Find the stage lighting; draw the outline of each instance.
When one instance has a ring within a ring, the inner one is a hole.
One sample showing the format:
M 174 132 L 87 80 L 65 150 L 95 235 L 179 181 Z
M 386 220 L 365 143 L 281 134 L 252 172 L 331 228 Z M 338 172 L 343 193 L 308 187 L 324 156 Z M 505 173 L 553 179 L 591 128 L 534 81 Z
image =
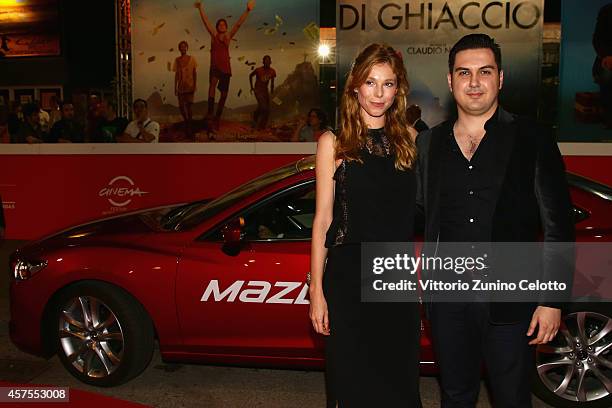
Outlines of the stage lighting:
M 321 58 L 326 58 L 330 56 L 331 49 L 330 49 L 329 45 L 325 44 L 320 44 L 318 48 L 318 53 Z

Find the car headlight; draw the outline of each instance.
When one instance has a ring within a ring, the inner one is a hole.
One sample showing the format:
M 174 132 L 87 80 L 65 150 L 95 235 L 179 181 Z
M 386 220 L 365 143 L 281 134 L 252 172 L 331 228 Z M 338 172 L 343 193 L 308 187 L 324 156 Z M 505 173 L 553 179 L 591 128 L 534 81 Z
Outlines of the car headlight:
M 32 261 L 21 260 L 21 259 L 15 262 L 13 266 L 13 271 L 15 280 L 26 280 L 30 278 L 34 273 L 38 272 L 44 268 L 48 265 L 48 261 L 44 260 Z

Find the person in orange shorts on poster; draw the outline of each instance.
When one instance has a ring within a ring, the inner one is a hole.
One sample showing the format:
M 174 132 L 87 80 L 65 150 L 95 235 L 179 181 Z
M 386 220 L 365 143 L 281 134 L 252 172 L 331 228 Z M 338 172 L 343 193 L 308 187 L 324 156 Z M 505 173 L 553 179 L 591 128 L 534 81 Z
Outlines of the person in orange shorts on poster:
M 246 9 L 228 33 L 228 21 L 222 18 L 216 21 L 215 26 L 213 27 L 204 11 L 203 3 L 198 1 L 194 5 L 199 11 L 202 20 L 205 27 L 211 36 L 211 61 L 209 79 L 208 105 L 207 120 L 209 124 L 213 118 L 215 92 L 215 86 L 221 93 L 217 106 L 217 111 L 212 122 L 212 128 L 218 129 L 220 118 L 222 114 L 229 90 L 229 84 L 231 77 L 231 69 L 229 51 L 230 42 L 246 19 L 253 8 L 255 4 L 255 0 L 248 0 Z

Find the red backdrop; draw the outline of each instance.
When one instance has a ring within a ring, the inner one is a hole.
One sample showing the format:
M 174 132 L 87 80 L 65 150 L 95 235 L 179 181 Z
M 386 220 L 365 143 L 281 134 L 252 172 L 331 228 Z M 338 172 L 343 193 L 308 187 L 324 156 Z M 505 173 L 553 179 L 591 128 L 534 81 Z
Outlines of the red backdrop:
M 178 154 L 174 155 L 0 155 L 0 194 L 4 203 L 6 222 L 6 239 L 34 239 L 64 228 L 98 218 L 140 209 L 216 196 L 242 183 L 267 171 L 305 156 L 280 154 L 235 155 L 219 154 Z M 565 156 L 568 169 L 612 186 L 612 157 Z

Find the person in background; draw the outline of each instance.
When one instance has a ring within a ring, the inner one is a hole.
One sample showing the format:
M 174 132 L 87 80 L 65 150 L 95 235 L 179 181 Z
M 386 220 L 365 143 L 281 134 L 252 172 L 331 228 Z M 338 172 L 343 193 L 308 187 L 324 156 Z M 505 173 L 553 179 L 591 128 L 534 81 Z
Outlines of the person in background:
M 271 66 L 271 58 L 268 54 L 263 57 L 263 66 L 257 68 L 249 75 L 250 91 L 255 95 L 257 102 L 257 108 L 253 115 L 254 127 L 257 129 L 266 129 L 268 120 L 270 113 L 270 96 L 274 91 L 274 82 L 276 75 L 276 71 Z M 256 79 L 254 87 L 252 80 L 254 76 Z M 270 84 L 270 87 L 268 91 L 268 84 Z
M 602 7 L 599 11 L 595 30 L 593 36 L 592 43 L 597 55 L 593 65 L 592 71 L 595 82 L 600 85 L 600 92 L 603 110 L 603 117 L 606 128 L 612 129 L 612 2 Z
M 17 139 L 19 131 L 24 121 L 22 109 L 22 105 L 17 101 L 12 101 L 11 103 L 9 116 L 8 117 L 8 128 L 9 138 L 11 143 L 17 143 Z
M 194 2 L 194 5 L 198 10 L 203 23 L 211 38 L 211 58 L 209 76 L 208 105 L 207 120 L 211 121 L 213 129 L 218 129 L 220 120 L 228 94 L 230 80 L 232 75 L 231 70 L 229 50 L 230 42 L 255 6 L 255 0 L 248 0 L 246 9 L 232 28 L 228 34 L 228 21 L 222 18 L 217 21 L 214 27 L 213 27 L 204 11 L 204 7 L 201 1 Z M 213 121 L 213 115 L 215 95 L 215 86 L 221 93 L 217 106 L 217 111 Z
M 8 131 L 8 122 L 10 110 L 10 104 L 0 95 L 0 144 L 6 143 L 10 143 L 10 139 Z
M 39 118 L 41 129 L 43 133 L 48 134 L 48 133 L 50 129 L 50 116 L 48 112 L 47 112 L 41 107 L 40 102 L 37 101 L 35 102 L 39 108 Z
M 308 113 L 307 118 L 305 122 L 300 122 L 297 127 L 293 137 L 293 141 L 306 142 L 317 142 L 320 136 L 324 133 L 329 130 L 326 114 L 319 108 L 312 108 Z
M 20 126 L 15 143 L 27 143 L 29 144 L 42 143 L 45 137 L 45 134 L 42 130 L 40 123 L 40 109 L 37 103 L 28 103 L 23 108 L 24 121 Z
M 85 140 L 85 132 L 83 127 L 78 122 L 74 120 L 74 106 L 72 102 L 68 101 L 65 101 L 60 104 L 62 118 L 54 124 L 48 136 L 45 140 L 45 142 L 54 143 L 83 143 Z
M 50 119 L 49 122 L 49 128 L 51 129 L 55 123 L 62 119 L 61 110 L 59 104 L 59 102 L 56 96 L 51 96 L 49 100 L 49 101 L 51 108 L 49 114 Z
M 429 126 L 423 121 L 421 117 L 422 113 L 420 106 L 416 105 L 417 104 L 413 104 L 408 107 L 407 112 L 408 122 L 419 132 L 429 129 Z
M 100 114 L 100 98 L 95 94 L 90 94 L 87 101 L 86 128 L 86 140 L 88 141 L 94 139 L 94 134 L 99 124 L 103 119 Z
M 117 136 L 122 135 L 128 125 L 128 121 L 126 118 L 117 116 L 116 107 L 114 102 L 105 100 L 100 103 L 100 115 L 102 118 L 95 132 L 92 142 L 97 143 L 111 143 L 116 142 Z
M 178 46 L 181 55 L 175 59 L 172 69 L 175 73 L 174 92 L 178 98 L 179 108 L 184 121 L 185 131 L 187 135 L 191 135 L 192 107 L 196 90 L 197 80 L 197 63 L 194 57 L 187 54 L 188 44 L 186 41 L 181 41 Z
M 128 124 L 123 134 L 117 137 L 117 142 L 128 142 L 145 143 L 158 142 L 159 139 L 160 125 L 149 117 L 148 113 L 147 102 L 142 99 L 136 99 L 133 104 L 133 110 L 135 119 Z

